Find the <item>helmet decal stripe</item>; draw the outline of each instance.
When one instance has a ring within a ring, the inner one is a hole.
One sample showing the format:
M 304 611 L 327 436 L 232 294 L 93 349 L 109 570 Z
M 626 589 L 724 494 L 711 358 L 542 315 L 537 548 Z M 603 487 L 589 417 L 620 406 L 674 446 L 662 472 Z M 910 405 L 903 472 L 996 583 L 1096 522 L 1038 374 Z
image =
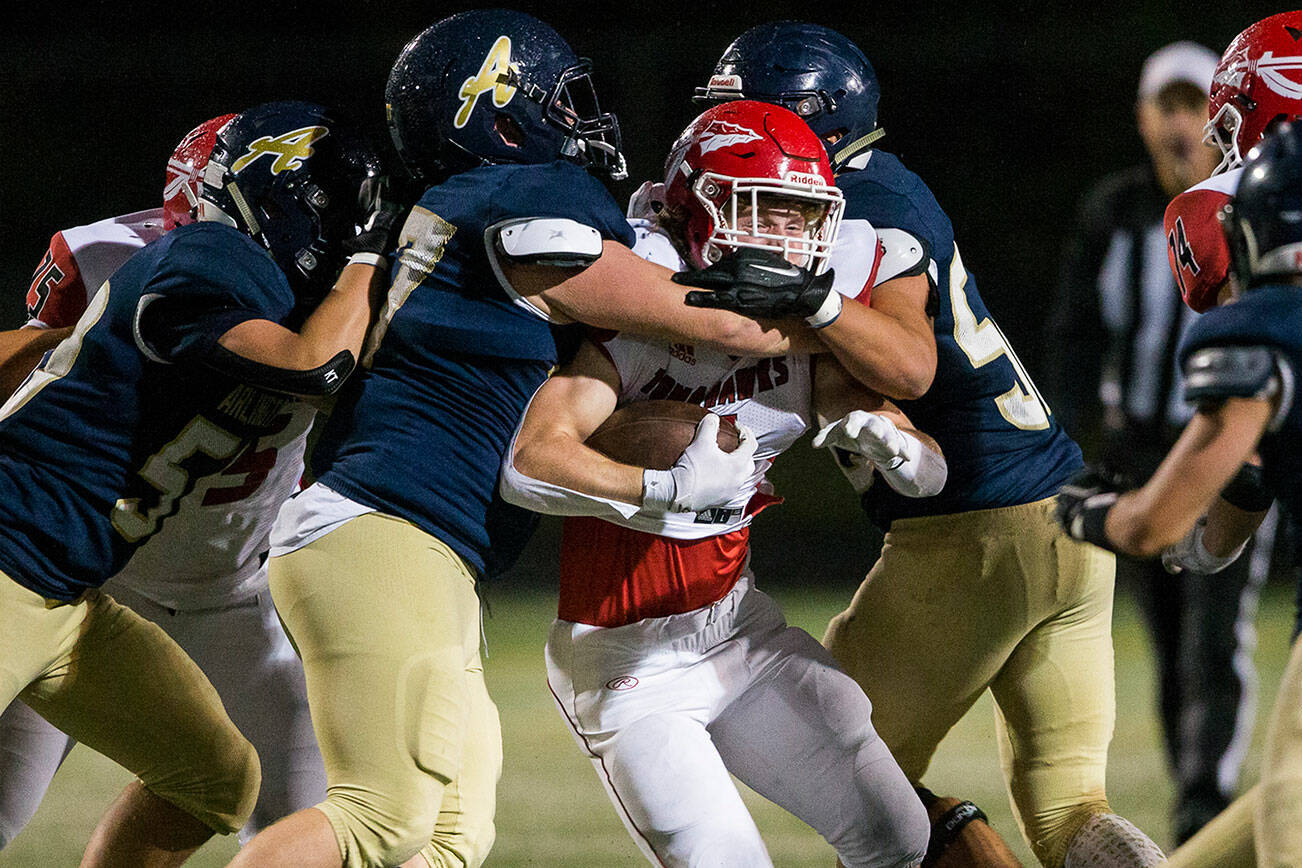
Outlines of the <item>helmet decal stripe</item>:
M 313 153 L 312 143 L 328 135 L 328 129 L 323 126 L 310 126 L 297 129 L 275 137 L 265 136 L 250 142 L 247 151 L 232 164 L 231 172 L 237 174 L 262 156 L 271 155 L 275 158 L 269 172 L 274 175 L 284 171 L 292 171 L 300 168 L 304 160 L 309 158 Z
M 504 108 L 515 95 L 517 88 L 507 83 L 511 70 L 519 71 L 511 62 L 511 38 L 503 34 L 497 38 L 476 75 L 468 78 L 462 84 L 458 94 L 462 101 L 454 119 L 454 126 L 459 129 L 465 127 L 469 120 L 471 112 L 482 94 L 491 91 L 493 103 L 498 108 Z

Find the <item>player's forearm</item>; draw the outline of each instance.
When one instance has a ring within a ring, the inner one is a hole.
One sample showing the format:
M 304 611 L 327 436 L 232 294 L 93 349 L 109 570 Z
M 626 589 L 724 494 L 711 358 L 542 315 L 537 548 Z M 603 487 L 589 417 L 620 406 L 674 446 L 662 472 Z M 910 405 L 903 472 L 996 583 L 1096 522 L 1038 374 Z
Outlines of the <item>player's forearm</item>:
M 0 332 L 0 389 L 3 393 L 1 400 L 7 399 L 39 363 L 44 353 L 53 348 L 73 331 L 72 327 L 56 329 L 24 328 Z
M 366 264 L 352 263 L 345 266 L 334 286 L 304 323 L 297 336 L 294 351 L 301 369 L 309 369 L 325 363 L 341 351 L 350 351 L 356 359 L 360 354 L 361 347 L 373 315 L 386 288 L 388 274 L 382 268 Z
M 552 430 L 529 438 L 523 432 L 511 459 L 513 467 L 524 477 L 584 495 L 638 505 L 642 501 L 643 469 L 618 463 L 590 448 L 569 434 Z
M 1253 535 L 1266 515 L 1266 511 L 1247 511 L 1234 506 L 1218 497 L 1209 508 L 1207 522 L 1202 535 L 1202 543 L 1208 553 L 1215 557 L 1225 557 L 1237 550 Z
M 1209 508 L 1254 450 L 1271 412 L 1269 401 L 1253 399 L 1229 399 L 1221 408 L 1196 414 L 1153 476 L 1144 486 L 1120 496 L 1107 514 L 1104 528 L 1107 538 L 1118 551 L 1137 557 L 1152 557 L 1182 539 Z
M 930 331 L 921 333 L 902 324 L 895 318 L 858 303 L 847 302 L 837 320 L 817 333 L 822 342 L 854 377 L 868 387 L 886 396 L 898 399 L 917 399 L 929 389 L 935 375 L 937 354 L 934 337 Z

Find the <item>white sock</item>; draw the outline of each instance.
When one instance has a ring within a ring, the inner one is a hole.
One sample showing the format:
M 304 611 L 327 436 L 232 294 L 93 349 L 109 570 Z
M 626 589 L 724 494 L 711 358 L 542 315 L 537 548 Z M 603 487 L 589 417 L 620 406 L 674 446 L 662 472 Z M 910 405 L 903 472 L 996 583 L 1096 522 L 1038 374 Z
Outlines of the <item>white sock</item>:
M 1064 863 L 1064 868 L 1147 868 L 1160 865 L 1165 861 L 1165 856 L 1157 845 L 1129 821 L 1115 814 L 1095 814 L 1080 828 L 1070 841 Z

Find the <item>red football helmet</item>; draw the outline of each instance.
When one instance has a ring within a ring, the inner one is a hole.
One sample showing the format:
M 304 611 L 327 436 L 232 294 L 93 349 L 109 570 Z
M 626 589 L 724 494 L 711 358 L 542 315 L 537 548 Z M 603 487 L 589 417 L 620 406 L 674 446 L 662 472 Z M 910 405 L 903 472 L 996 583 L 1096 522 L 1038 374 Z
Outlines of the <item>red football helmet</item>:
M 194 209 L 198 206 L 198 186 L 216 141 L 217 133 L 236 115 L 228 114 L 204 122 L 185 135 L 168 160 L 164 193 L 164 226 L 167 231 L 194 221 Z
M 1209 121 L 1205 129 L 1204 141 L 1214 143 L 1224 155 L 1214 174 L 1240 165 L 1247 153 L 1262 137 L 1274 120 L 1302 117 L 1302 48 L 1297 44 L 1302 36 L 1302 11 L 1290 11 L 1267 17 L 1244 30 L 1227 47 L 1215 71 L 1209 95 Z
M 684 258 L 695 267 L 706 267 L 734 248 L 747 247 L 774 249 L 819 273 L 826 268 L 839 226 L 844 204 L 821 139 L 797 115 L 781 106 L 741 99 L 712 107 L 695 119 L 677 139 L 667 159 L 663 219 Z M 767 216 L 776 208 L 798 216 L 796 223 L 776 231 Z

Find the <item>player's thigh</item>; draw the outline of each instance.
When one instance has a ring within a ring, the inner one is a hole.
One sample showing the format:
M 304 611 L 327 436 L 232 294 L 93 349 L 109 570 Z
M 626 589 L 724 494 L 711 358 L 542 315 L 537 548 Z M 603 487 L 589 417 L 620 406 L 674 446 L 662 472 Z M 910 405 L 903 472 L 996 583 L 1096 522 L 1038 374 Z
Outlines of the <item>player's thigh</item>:
M 0 849 L 4 848 L 25 826 L 35 813 L 64 757 L 74 743 L 70 738 L 42 718 L 21 701 L 14 700 L 0 715 Z
M 738 678 L 746 663 L 735 643 L 712 641 L 705 628 L 711 609 L 607 629 L 556 621 L 546 644 L 547 681 L 563 717 L 581 750 L 589 757 L 614 807 L 641 850 L 653 863 L 669 865 L 767 865 L 769 856 L 705 726 L 730 690 L 724 685 Z M 723 618 L 730 617 L 744 595 L 745 586 L 728 597 Z M 678 639 L 659 643 L 666 634 Z
M 197 666 L 160 628 L 102 594 L 92 591 L 86 598 L 87 611 L 75 642 L 59 664 L 23 691 L 22 700 L 65 733 L 131 770 L 148 788 L 217 829 L 228 832 L 244 822 L 256 796 L 259 780 L 257 756 L 226 714 L 217 693 Z
M 1295 641 L 1271 714 L 1262 763 L 1262 777 L 1254 813 L 1255 837 L 1258 865 L 1267 866 L 1293 865 L 1302 851 L 1302 640 Z
M 933 527 L 925 518 L 896 522 L 878 559 L 846 610 L 832 620 L 823 641 L 843 668 L 859 683 L 873 703 L 876 728 L 911 779 L 920 779 L 938 743 L 986 688 L 1026 630 L 1025 613 L 1016 602 L 1024 596 L 1021 573 L 991 570 L 989 565 L 999 563 L 1001 539 L 980 538 L 977 534 Z
M 1105 799 L 1106 759 L 1115 716 L 1113 652 L 1111 629 L 1113 593 L 1113 558 L 1109 553 L 1058 534 L 1037 549 L 1052 557 L 1060 576 L 1057 587 L 1068 595 L 1056 604 L 1059 609 L 1036 625 L 1019 644 L 991 686 L 1000 722 L 1001 757 L 1014 801 L 1032 842 Z
M 753 789 L 808 823 L 836 849 L 845 865 L 911 864 L 924 856 L 929 830 L 926 811 L 908 780 L 872 726 L 872 705 L 857 684 L 836 666 L 829 653 L 804 631 L 790 627 L 769 637 L 754 655 L 759 680 L 708 727 L 727 769 Z
M 400 790 L 404 799 L 439 797 L 430 777 L 440 786 L 456 777 L 478 675 L 479 610 L 474 580 L 464 563 L 442 543 L 407 522 L 378 513 L 357 517 L 301 549 L 270 560 L 271 587 L 277 609 L 304 663 L 310 707 L 331 787 L 355 786 L 372 795 L 383 789 Z

